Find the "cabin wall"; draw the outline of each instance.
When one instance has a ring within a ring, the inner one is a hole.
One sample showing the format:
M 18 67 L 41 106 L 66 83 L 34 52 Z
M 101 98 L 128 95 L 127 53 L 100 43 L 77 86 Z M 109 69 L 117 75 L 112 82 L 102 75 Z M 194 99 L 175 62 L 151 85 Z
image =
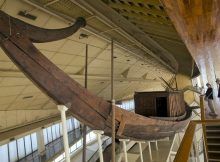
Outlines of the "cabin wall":
M 169 116 L 173 117 L 181 115 L 185 113 L 185 106 L 184 102 L 183 93 L 179 92 L 179 93 L 177 92 L 175 93 L 170 93 L 169 96 L 169 103 L 170 107 L 169 112 Z
M 193 86 L 192 83 L 192 82 L 191 78 L 185 75 L 181 74 L 177 74 L 176 78 L 177 82 L 178 89 L 181 90 L 187 86 Z M 184 100 L 189 104 L 190 104 L 195 100 L 194 95 L 194 93 L 190 91 L 186 91 L 185 93 L 184 91 Z
M 155 103 L 154 94 L 147 93 L 146 95 L 142 93 L 140 94 L 135 94 L 134 101 L 135 99 L 135 113 L 142 114 L 140 115 L 147 116 L 154 116 L 156 114 L 155 107 Z
M 173 117 L 183 115 L 185 112 L 185 106 L 184 102 L 183 93 L 179 91 L 173 92 L 168 92 L 163 91 L 159 92 L 145 92 L 135 93 L 134 99 L 135 101 L 135 113 L 145 116 L 152 116 L 169 117 Z

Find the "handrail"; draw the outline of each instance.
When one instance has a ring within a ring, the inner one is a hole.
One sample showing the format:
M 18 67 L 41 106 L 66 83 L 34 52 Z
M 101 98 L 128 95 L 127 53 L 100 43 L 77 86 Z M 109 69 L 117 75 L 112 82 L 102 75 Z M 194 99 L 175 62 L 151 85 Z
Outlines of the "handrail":
M 174 158 L 174 162 L 187 162 L 190 152 L 191 148 L 191 144 L 192 144 L 195 132 L 196 124 L 195 122 L 191 121 L 187 128 L 187 129 L 181 143 L 176 155 L 175 160 Z
M 102 147 L 103 151 L 106 149 L 109 144 L 111 144 L 111 138 L 109 138 L 105 139 L 102 143 Z M 98 152 L 98 150 L 95 152 L 94 153 L 90 158 L 88 161 L 89 162 L 94 162 L 91 160 L 94 160 L 94 156 L 95 158 Z M 96 158 L 95 161 L 97 160 Z
M 202 124 L 202 127 L 204 140 L 203 140 L 205 148 L 204 146 L 205 153 L 204 154 L 204 159 L 208 159 L 208 155 L 207 150 L 208 152 L 207 139 L 206 132 L 206 128 L 205 124 Z M 204 104 L 204 100 L 202 95 L 200 95 L 200 102 L 201 116 L 201 121 L 204 121 L 205 119 L 205 111 Z
M 196 127 L 197 126 L 195 125 L 202 124 L 203 132 L 204 141 L 205 149 L 205 158 L 208 159 L 207 152 L 207 146 L 206 129 L 206 124 L 220 124 L 220 119 L 205 119 L 204 106 L 203 96 L 200 96 L 200 100 L 201 116 L 201 120 L 195 120 L 190 122 L 188 126 L 186 131 L 179 148 L 175 157 L 174 162 L 187 162 L 189 157 L 193 140 L 195 132 Z

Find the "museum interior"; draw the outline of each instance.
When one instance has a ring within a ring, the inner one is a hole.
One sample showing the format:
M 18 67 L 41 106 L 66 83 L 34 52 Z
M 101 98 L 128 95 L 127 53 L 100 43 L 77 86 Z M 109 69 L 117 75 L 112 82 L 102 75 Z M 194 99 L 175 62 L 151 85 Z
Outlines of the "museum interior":
M 220 43 L 220 1 L 214 0 L 72 0 L 0 0 L 0 146 L 0 162 L 146 162 L 220 162 Z

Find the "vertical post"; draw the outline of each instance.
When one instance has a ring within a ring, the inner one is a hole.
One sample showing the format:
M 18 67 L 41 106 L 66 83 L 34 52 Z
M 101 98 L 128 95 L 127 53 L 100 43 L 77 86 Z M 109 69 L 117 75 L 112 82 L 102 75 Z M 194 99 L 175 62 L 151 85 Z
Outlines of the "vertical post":
M 115 110 L 114 105 L 115 107 L 114 92 L 114 81 L 113 83 L 114 79 L 114 59 L 113 61 L 114 57 L 114 43 L 112 39 L 111 44 L 111 92 L 112 108 L 112 162 L 115 162 Z
M 158 152 L 158 144 L 156 139 L 155 142 L 156 149 Z
M 141 162 L 144 162 L 143 159 L 142 146 L 141 144 L 146 142 L 137 141 L 138 145 L 139 145 L 140 157 Z
M 127 153 L 127 149 L 126 142 L 130 140 L 128 139 L 122 139 L 118 140 L 121 141 L 123 145 L 123 150 L 124 154 L 125 162 L 128 162 Z
M 142 147 L 140 142 L 138 142 L 139 147 L 140 155 L 141 162 L 143 162 L 143 156 L 142 151 Z
M 148 141 L 149 151 L 150 161 L 153 161 L 152 157 L 151 146 L 150 141 Z
M 176 138 L 177 138 L 177 134 L 175 134 L 173 140 L 172 144 L 171 145 L 170 149 L 166 162 L 170 162 L 171 160 L 171 154 L 173 151 L 172 152 L 174 145 L 175 141 L 177 141 Z M 179 146 L 181 144 L 178 144 L 178 148 Z M 170 140 L 170 139 L 169 138 L 169 140 Z
M 204 102 L 203 95 L 200 95 L 200 103 L 201 115 L 201 119 L 202 121 L 205 120 L 205 115 L 204 106 Z
M 42 156 L 45 154 L 45 147 L 44 140 L 43 129 L 39 129 L 36 134 L 37 138 L 38 153 L 41 157 Z
M 98 144 L 99 148 L 99 152 L 100 162 L 104 162 L 103 157 L 102 146 L 101 135 L 105 132 L 98 130 L 94 130 L 94 132 L 97 136 Z
M 68 109 L 66 106 L 62 105 L 58 105 L 58 109 L 61 113 L 62 126 L 63 136 L 64 147 L 65 153 L 66 162 L 70 162 L 69 146 L 68 137 L 67 131 L 66 120 L 66 113 L 65 113 Z
M 86 133 L 87 127 L 84 123 L 83 125 L 83 152 L 82 161 L 85 162 L 86 162 Z M 88 69 L 88 44 L 86 44 L 86 50 L 85 65 L 85 80 L 84 85 L 87 90 L 87 83 Z

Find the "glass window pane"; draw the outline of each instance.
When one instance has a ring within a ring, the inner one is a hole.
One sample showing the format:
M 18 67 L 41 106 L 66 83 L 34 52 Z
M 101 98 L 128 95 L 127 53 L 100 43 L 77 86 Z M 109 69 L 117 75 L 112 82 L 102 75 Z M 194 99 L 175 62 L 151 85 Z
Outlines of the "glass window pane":
M 69 132 L 70 131 L 69 120 L 66 120 L 66 122 L 67 132 Z
M 76 150 L 76 144 L 75 144 L 71 147 L 70 151 L 71 149 L 71 153 L 72 152 Z
M 26 155 L 27 155 L 31 153 L 32 153 L 31 145 L 30 136 L 30 135 L 26 136 L 25 137 L 25 141 Z
M 34 134 L 31 134 L 31 138 L 32 142 L 33 151 L 36 151 L 38 149 L 37 146 L 37 140 L 36 133 L 32 133 Z
M 43 129 L 44 142 L 45 145 L 48 144 L 47 133 L 46 129 Z
M 25 139 L 21 138 L 17 140 L 17 143 L 18 147 L 17 145 L 18 149 L 18 154 L 20 160 L 22 158 L 25 157 L 25 151 L 24 144 L 24 140 Z
M 62 135 L 63 134 L 62 131 L 62 124 L 60 122 L 60 134 Z
M 73 129 L 75 129 L 74 118 L 71 118 L 71 121 Z
M 72 123 L 71 124 L 71 119 L 68 120 L 69 125 L 69 129 L 70 131 L 73 130 Z
M 76 143 L 78 149 L 82 144 L 82 141 L 80 140 Z
M 53 140 L 57 139 L 56 130 L 55 125 L 54 125 L 51 127 L 52 131 Z
M 17 148 L 16 141 L 13 141 L 9 143 L 9 148 L 10 158 L 10 162 L 14 162 L 18 160 L 17 153 Z
M 57 138 L 61 137 L 60 136 L 60 130 L 59 126 L 61 125 L 57 124 L 55 126 Z
M 0 146 L 0 153 L 1 161 L 6 162 L 10 161 L 8 159 L 8 149 L 7 144 L 5 145 Z
M 52 138 L 51 127 L 48 127 L 47 129 L 48 139 L 48 143 L 51 142 L 52 142 Z

